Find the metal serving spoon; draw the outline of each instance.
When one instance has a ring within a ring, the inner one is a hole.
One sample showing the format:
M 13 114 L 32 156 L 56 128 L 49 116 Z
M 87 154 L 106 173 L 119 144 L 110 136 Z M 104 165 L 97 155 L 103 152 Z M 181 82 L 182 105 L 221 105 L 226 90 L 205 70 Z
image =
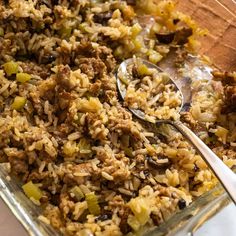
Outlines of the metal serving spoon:
M 175 121 L 169 120 L 156 120 L 156 124 L 162 123 L 171 125 L 177 130 L 192 144 L 207 163 L 221 183 L 235 204 L 236 204 L 236 176 L 234 172 L 224 164 L 222 160 L 196 135 L 186 126 L 179 120 Z M 134 62 L 132 57 L 122 62 L 119 67 L 117 73 L 116 77 L 117 81 L 117 85 L 120 95 L 124 101 L 126 94 L 126 86 L 122 86 L 123 82 L 119 78 L 120 75 L 125 75 L 127 72 L 127 66 Z M 128 109 L 137 117 L 142 120 L 146 121 L 144 112 L 143 111 L 130 108 Z M 140 59 L 148 68 L 154 68 L 161 72 L 164 72 L 160 68 L 153 64 L 147 61 Z M 170 80 L 176 88 L 176 90 L 180 90 L 179 89 L 173 80 L 170 77 Z M 183 95 L 181 92 L 182 102 L 180 112 L 183 107 Z

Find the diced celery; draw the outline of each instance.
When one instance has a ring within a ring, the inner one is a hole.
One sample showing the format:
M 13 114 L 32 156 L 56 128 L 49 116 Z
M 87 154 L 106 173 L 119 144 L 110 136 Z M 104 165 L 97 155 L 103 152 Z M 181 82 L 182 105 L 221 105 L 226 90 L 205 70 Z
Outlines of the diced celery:
M 76 199 L 78 201 L 79 201 L 84 198 L 84 195 L 80 188 L 77 186 L 73 187 L 70 191 L 70 193 L 72 193 Z
M 129 83 L 128 78 L 127 80 L 124 76 L 120 76 L 119 78 L 123 84 L 124 83 L 126 85 L 130 84 Z
M 15 74 L 18 72 L 18 65 L 17 63 L 13 61 L 10 61 L 4 64 L 3 65 L 4 70 L 8 76 L 12 76 L 10 75 Z
M 72 32 L 72 28 L 68 27 L 62 27 L 59 31 L 60 36 L 63 38 L 69 38 L 70 37 Z
M 131 29 L 132 36 L 135 37 L 136 36 L 141 32 L 142 28 L 140 25 L 140 24 L 137 23 L 133 25 Z
M 20 96 L 16 96 L 12 104 L 11 103 L 11 108 L 17 110 L 21 110 L 24 106 L 25 105 L 27 100 L 26 99 L 26 98 Z
M 155 64 L 159 62 L 159 60 L 160 62 L 163 57 L 160 53 L 154 51 L 154 52 L 149 55 L 149 58 L 150 62 L 151 62 Z
M 17 73 L 16 76 L 16 80 L 19 82 L 24 83 L 30 80 L 31 79 L 31 75 L 27 73 Z
M 32 198 L 38 201 L 42 197 L 42 193 L 38 186 L 31 181 L 27 183 L 22 186 L 24 192 L 28 198 Z
M 88 207 L 90 213 L 94 215 L 99 215 L 100 213 L 100 206 L 99 206 L 97 197 L 94 192 L 91 192 L 87 194 L 86 193 L 85 197 Z
M 149 69 L 145 64 L 140 64 L 142 63 L 138 64 L 137 70 L 140 75 L 149 75 L 150 74 Z
M 4 36 L 4 30 L 1 26 L 0 29 L 0 36 Z
M 81 138 L 79 142 L 78 147 L 80 152 L 83 151 L 87 150 L 87 151 L 91 150 L 91 147 L 89 141 L 85 138 Z
M 132 158 L 133 157 L 132 148 L 126 148 L 128 147 L 124 148 L 124 151 L 127 156 Z

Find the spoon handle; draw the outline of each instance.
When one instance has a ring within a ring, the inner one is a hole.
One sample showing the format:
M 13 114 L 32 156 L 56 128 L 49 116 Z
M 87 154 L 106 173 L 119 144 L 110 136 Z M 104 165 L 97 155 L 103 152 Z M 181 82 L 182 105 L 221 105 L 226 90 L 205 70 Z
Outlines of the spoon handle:
M 196 135 L 186 126 L 181 122 L 180 121 L 176 121 L 174 122 L 170 121 L 169 124 L 170 124 L 176 128 L 195 148 L 207 163 L 221 183 L 230 196 L 234 203 L 236 204 L 236 175 L 230 168 L 226 166 L 223 162 L 206 144 Z

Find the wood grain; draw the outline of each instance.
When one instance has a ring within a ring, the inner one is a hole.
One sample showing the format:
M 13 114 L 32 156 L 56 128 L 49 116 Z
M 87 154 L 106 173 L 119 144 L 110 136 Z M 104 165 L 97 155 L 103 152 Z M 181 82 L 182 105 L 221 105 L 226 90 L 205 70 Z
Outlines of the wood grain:
M 214 65 L 221 70 L 236 71 L 236 3 L 231 0 L 190 0 L 179 0 L 178 8 L 182 11 L 189 15 L 202 27 L 208 29 L 209 34 L 201 40 L 202 45 L 200 53 L 204 54 L 210 57 Z

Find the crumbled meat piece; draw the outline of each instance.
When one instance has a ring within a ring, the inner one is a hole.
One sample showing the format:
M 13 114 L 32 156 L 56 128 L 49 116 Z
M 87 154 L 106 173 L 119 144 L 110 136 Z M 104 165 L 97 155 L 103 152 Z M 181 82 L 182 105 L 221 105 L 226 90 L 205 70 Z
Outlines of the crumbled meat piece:
M 80 45 L 78 46 L 77 51 L 77 59 L 74 61 L 79 65 L 78 61 L 79 61 L 80 58 L 89 59 L 93 58 L 97 59 L 101 59 L 99 61 L 100 63 L 104 63 L 108 72 L 112 72 L 115 68 L 116 62 L 112 54 L 112 50 L 105 46 L 101 46 L 94 48 L 91 43 L 90 43 L 86 41 L 82 41 Z
M 226 113 L 236 112 L 236 73 L 232 73 L 215 71 L 212 73 L 214 77 L 214 80 L 219 81 L 221 81 L 223 86 L 224 86 L 224 105 L 222 109 L 222 113 Z
M 63 91 L 59 93 L 58 96 L 58 102 L 61 110 L 63 110 L 69 106 L 71 100 L 74 98 L 72 94 L 65 91 Z
M 89 85 L 91 86 L 89 88 L 90 94 L 91 92 L 94 96 L 98 96 L 100 92 L 101 86 L 102 84 L 100 80 L 98 80 L 94 83 Z
M 225 95 L 225 106 L 223 110 L 221 111 L 225 113 L 236 112 L 236 86 L 227 86 L 224 91 Z
M 121 232 L 125 235 L 132 231 L 132 229 L 127 222 L 129 214 L 131 214 L 131 212 L 129 208 L 125 208 L 123 214 L 121 215 L 120 216 L 121 221 L 120 222 L 119 226 L 121 230 Z
M 45 80 L 40 81 L 38 85 L 38 90 L 40 97 L 43 97 L 47 95 L 48 94 L 53 93 L 54 90 L 56 85 L 56 82 L 54 78 L 51 77 Z
M 212 74 L 214 76 L 214 80 L 219 81 L 221 81 L 223 85 L 223 86 L 236 85 L 236 73 L 224 72 L 217 71 L 213 71 Z
M 181 115 L 181 119 L 185 122 L 189 124 L 190 126 L 194 128 L 195 126 L 196 128 L 197 122 L 195 119 L 194 121 L 194 117 L 193 119 L 192 114 L 189 112 L 182 112 Z
M 43 66 L 43 68 L 40 66 L 32 62 L 28 62 L 28 61 L 26 62 L 21 62 L 19 63 L 23 70 L 23 72 L 30 74 L 38 75 L 39 76 L 43 79 L 46 79 L 49 75 L 50 77 L 50 71 L 47 67 Z
M 116 124 L 114 127 L 114 130 L 119 131 L 121 131 L 123 133 L 128 133 L 132 134 L 135 138 L 140 139 L 140 134 L 138 130 L 134 125 L 134 123 L 130 120 L 117 119 Z
M 73 212 L 75 204 L 74 202 L 70 200 L 70 197 L 68 193 L 61 193 L 60 198 L 60 202 L 59 207 L 63 213 L 63 217 L 66 218 L 69 213 L 72 212 Z
M 160 43 L 166 44 L 170 44 L 174 39 L 175 35 L 175 32 L 171 32 L 167 33 L 158 33 L 157 32 L 156 37 Z
M 102 13 L 98 13 L 93 16 L 93 19 L 95 23 L 103 24 L 103 25 L 107 24 L 107 22 L 110 18 L 111 20 L 112 14 L 112 12 L 104 12 Z
M 177 45 L 183 45 L 188 42 L 188 38 L 193 34 L 193 30 L 190 28 L 183 28 L 179 30 L 178 30 L 175 35 L 175 40 Z
M 69 66 L 59 66 L 58 69 L 58 73 L 57 71 L 56 78 L 57 84 L 61 86 L 61 88 L 66 90 L 67 91 L 71 91 L 76 85 L 74 80 L 70 79 L 70 70 Z
M 112 104 L 113 99 L 116 98 L 117 98 L 117 92 L 116 91 L 112 91 L 110 90 L 105 92 L 104 101 L 106 101 L 108 103 Z
M 28 172 L 28 165 L 26 161 L 24 160 L 18 159 L 15 157 L 8 157 L 8 159 L 11 165 L 11 171 L 15 174 L 27 174 Z

